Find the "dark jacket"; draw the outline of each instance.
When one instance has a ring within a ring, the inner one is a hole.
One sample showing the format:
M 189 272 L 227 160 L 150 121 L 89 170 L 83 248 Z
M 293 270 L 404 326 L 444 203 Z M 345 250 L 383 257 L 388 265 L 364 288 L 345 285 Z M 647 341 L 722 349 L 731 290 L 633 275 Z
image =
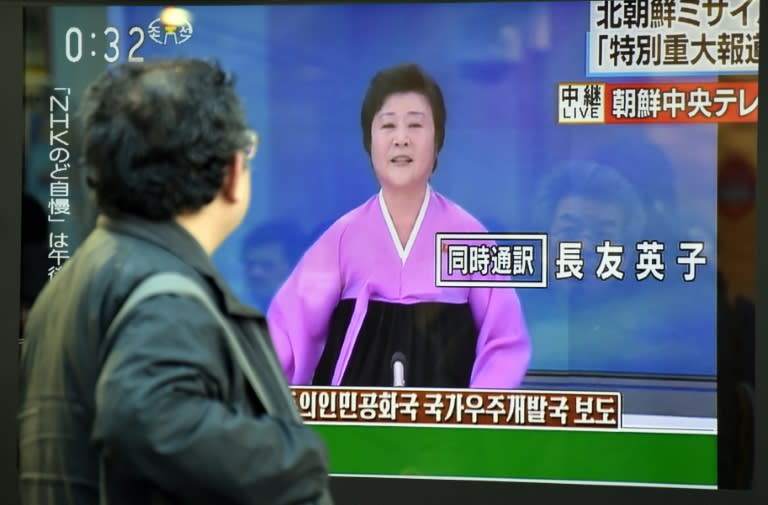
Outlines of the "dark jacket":
M 282 373 L 273 373 L 251 342 L 268 334 L 253 331 L 256 325 L 266 328 L 264 317 L 236 300 L 197 241 L 176 222 L 155 223 L 133 218 L 110 219 L 102 217 L 91 235 L 41 293 L 28 318 L 20 374 L 20 490 L 23 505 L 90 505 L 99 503 L 99 480 L 103 478 L 108 505 L 163 503 L 208 504 L 327 504 L 328 469 L 325 445 L 312 429 L 302 424 Z M 164 294 L 139 304 L 120 327 L 111 343 L 104 340 L 106 329 L 132 289 L 145 277 L 160 271 L 175 271 L 189 276 L 204 286 L 235 329 L 276 410 L 268 416 L 229 353 L 223 332 L 208 311 L 197 301 Z M 103 472 L 99 470 L 100 454 L 105 454 Z

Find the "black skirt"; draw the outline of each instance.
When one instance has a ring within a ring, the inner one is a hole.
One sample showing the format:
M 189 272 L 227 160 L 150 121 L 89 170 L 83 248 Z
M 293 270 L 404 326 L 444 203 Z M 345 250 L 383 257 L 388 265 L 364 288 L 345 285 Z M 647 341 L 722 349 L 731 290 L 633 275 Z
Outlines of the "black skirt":
M 341 386 L 376 387 L 393 387 L 393 355 L 401 352 L 405 358 L 405 387 L 463 388 L 469 387 L 475 357 L 478 332 L 469 305 L 434 302 L 404 304 L 376 301 L 369 301 L 365 317 L 351 353 L 349 361 L 341 381 Z M 326 344 L 313 378 L 313 385 L 330 385 L 355 305 L 355 299 L 345 299 L 338 304 L 332 316 Z

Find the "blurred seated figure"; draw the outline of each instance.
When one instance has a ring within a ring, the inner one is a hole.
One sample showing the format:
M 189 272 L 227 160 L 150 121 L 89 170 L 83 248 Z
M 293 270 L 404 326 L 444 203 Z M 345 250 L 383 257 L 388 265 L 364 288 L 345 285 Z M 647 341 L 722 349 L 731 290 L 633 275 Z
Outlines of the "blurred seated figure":
M 280 219 L 266 222 L 250 229 L 244 239 L 242 249 L 242 257 L 247 285 L 246 300 L 265 314 L 274 295 L 282 284 L 288 277 L 306 248 L 307 244 L 306 238 L 297 223 L 289 219 Z

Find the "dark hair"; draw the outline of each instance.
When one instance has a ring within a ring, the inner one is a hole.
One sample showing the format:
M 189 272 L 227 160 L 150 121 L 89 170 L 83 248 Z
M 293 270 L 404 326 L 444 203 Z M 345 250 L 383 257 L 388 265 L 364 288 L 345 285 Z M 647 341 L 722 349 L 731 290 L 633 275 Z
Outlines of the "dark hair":
M 678 210 L 676 182 L 676 172 L 664 151 L 655 143 L 633 131 L 595 147 L 586 157 L 598 164 L 611 165 L 621 162 L 626 179 L 636 186 L 646 189 L 640 195 L 647 209 L 666 213 Z
M 429 103 L 432 111 L 435 133 L 435 154 L 440 151 L 444 142 L 446 118 L 446 110 L 442 92 L 437 82 L 418 65 L 409 63 L 395 66 L 379 71 L 371 81 L 362 104 L 361 113 L 361 123 L 364 147 L 369 156 L 371 155 L 371 127 L 373 119 L 389 96 L 400 93 L 415 92 L 423 95 Z M 434 162 L 433 173 L 436 168 L 438 161 Z
M 211 202 L 223 184 L 227 165 L 238 150 L 247 146 L 245 114 L 234 88 L 234 78 L 223 71 L 218 64 L 195 59 L 173 60 L 123 64 L 107 71 L 86 90 L 82 111 L 85 121 L 83 148 L 83 161 L 87 168 L 87 183 L 94 191 L 97 206 L 107 215 L 130 214 L 153 220 L 167 220 L 187 211 L 195 211 Z
M 634 186 L 619 172 L 611 167 L 586 161 L 571 161 L 558 166 L 541 181 L 535 196 L 535 214 L 537 225 L 547 230 L 552 224 L 558 206 L 563 199 L 570 196 L 580 196 L 592 200 L 613 204 L 623 209 L 626 215 L 624 233 L 633 237 L 642 231 L 645 225 L 646 216 L 642 201 Z

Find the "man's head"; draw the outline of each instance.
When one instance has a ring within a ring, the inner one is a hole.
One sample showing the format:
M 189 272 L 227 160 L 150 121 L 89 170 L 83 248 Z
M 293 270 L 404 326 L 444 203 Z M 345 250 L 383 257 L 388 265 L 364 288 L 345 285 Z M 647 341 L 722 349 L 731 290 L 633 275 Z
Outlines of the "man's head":
M 217 65 L 194 59 L 126 64 L 110 69 L 87 89 L 83 106 L 85 123 L 83 160 L 88 170 L 88 184 L 94 191 L 97 205 L 103 213 L 112 216 L 127 214 L 151 220 L 168 220 L 195 214 L 212 204 L 216 206 L 221 228 L 229 233 L 238 226 L 247 209 L 250 196 L 250 177 L 247 170 L 248 159 L 254 154 L 258 137 L 247 128 L 243 109 L 234 88 L 234 80 Z
M 411 184 L 425 185 L 437 165 L 437 156 L 443 145 L 445 133 L 446 109 L 441 89 L 434 79 L 416 64 L 404 64 L 382 70 L 372 78 L 361 108 L 361 124 L 364 148 L 370 157 L 377 177 L 383 186 L 401 187 Z
M 538 226 L 549 233 L 550 255 L 556 258 L 558 254 L 558 242 L 581 242 L 584 260 L 584 278 L 594 279 L 600 256 L 594 248 L 606 241 L 624 246 L 625 258 L 631 257 L 634 252 L 634 242 L 644 228 L 646 216 L 641 199 L 634 187 L 614 168 L 589 162 L 575 161 L 558 167 L 541 182 L 536 197 L 535 212 Z
M 614 242 L 623 241 L 642 230 L 645 217 L 643 207 L 638 193 L 623 175 L 611 167 L 588 162 L 575 161 L 559 166 L 544 178 L 538 188 L 535 211 L 538 225 L 564 240 L 602 241 L 608 239 Z
M 622 168 L 622 174 L 638 191 L 645 208 L 659 216 L 672 214 L 678 210 L 676 170 L 661 147 L 636 131 L 631 130 L 624 134 L 620 134 L 617 138 L 610 138 L 605 142 L 596 146 L 584 156 L 597 164 L 610 166 L 620 163 Z

